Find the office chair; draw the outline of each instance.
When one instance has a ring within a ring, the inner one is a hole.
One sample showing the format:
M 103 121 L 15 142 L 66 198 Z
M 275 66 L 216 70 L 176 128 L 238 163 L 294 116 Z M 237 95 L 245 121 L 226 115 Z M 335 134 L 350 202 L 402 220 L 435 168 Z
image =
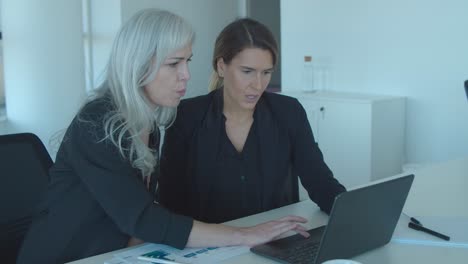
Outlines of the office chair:
M 47 151 L 41 141 L 36 135 L 29 133 L 0 135 L 0 216 L 0 263 L 16 263 L 16 258 L 24 237 L 31 223 L 33 212 L 37 206 L 46 188 L 48 181 L 48 171 L 53 162 Z

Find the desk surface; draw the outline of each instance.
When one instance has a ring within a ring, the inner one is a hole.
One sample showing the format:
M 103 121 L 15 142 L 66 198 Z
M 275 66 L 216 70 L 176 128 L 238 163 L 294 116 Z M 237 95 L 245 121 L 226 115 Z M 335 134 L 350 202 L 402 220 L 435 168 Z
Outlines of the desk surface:
M 468 200 L 468 157 L 428 166 L 414 171 L 415 178 L 405 206 L 405 212 L 412 215 L 464 217 L 468 218 L 468 207 L 466 204 Z
M 468 208 L 465 204 L 468 199 L 468 194 L 466 190 L 468 186 L 468 174 L 468 158 L 440 164 L 414 171 L 415 179 L 404 210 L 409 214 L 421 216 L 451 216 L 468 218 Z M 389 244 L 358 256 L 353 259 L 365 264 L 372 264 L 376 263 L 383 264 L 420 263 L 430 264 L 434 263 L 466 263 L 468 256 L 468 248 L 404 244 L 391 241 Z M 255 215 L 235 220 L 227 223 L 234 226 L 248 226 L 284 216 L 289 214 L 300 215 L 310 220 L 305 227 L 312 228 L 325 224 L 328 218 L 313 202 L 307 200 L 298 203 Z M 228 264 L 235 263 L 276 263 L 273 261 L 256 255 L 252 253 L 248 253 L 222 262 Z M 73 264 L 101 264 L 112 257 L 119 250 L 73 262 Z

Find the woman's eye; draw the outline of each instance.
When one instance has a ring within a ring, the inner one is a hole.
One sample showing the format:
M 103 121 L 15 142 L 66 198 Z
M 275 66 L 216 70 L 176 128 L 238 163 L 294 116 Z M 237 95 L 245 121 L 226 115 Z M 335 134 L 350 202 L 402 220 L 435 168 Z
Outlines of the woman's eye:
M 170 67 L 176 67 L 178 63 L 179 62 L 176 62 L 168 64 Z
M 247 74 L 253 72 L 250 70 L 242 70 L 244 71 L 242 72 Z

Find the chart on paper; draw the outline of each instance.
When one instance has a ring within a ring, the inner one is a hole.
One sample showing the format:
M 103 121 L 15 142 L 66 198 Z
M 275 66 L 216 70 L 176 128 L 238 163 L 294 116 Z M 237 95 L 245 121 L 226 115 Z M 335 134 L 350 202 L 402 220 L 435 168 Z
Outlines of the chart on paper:
M 188 248 L 183 250 L 179 250 L 169 246 L 158 244 L 144 244 L 146 245 L 115 254 L 113 259 L 106 262 L 105 264 L 116 264 L 120 263 L 124 264 L 147 264 L 148 262 L 139 260 L 138 257 L 143 256 L 153 258 L 155 261 L 160 260 L 164 260 L 187 264 L 204 264 L 217 263 L 223 260 L 230 258 L 249 252 L 249 247 L 218 247 L 196 248 Z

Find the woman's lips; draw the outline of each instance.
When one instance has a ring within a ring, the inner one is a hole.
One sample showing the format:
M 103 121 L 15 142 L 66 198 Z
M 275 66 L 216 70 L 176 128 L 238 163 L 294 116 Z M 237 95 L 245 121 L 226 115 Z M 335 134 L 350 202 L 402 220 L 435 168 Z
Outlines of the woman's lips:
M 186 89 L 181 90 L 177 91 L 178 94 L 182 97 L 185 95 L 186 91 Z
M 259 97 L 259 95 L 246 95 L 245 97 L 247 100 L 247 102 L 251 103 L 255 103 Z

